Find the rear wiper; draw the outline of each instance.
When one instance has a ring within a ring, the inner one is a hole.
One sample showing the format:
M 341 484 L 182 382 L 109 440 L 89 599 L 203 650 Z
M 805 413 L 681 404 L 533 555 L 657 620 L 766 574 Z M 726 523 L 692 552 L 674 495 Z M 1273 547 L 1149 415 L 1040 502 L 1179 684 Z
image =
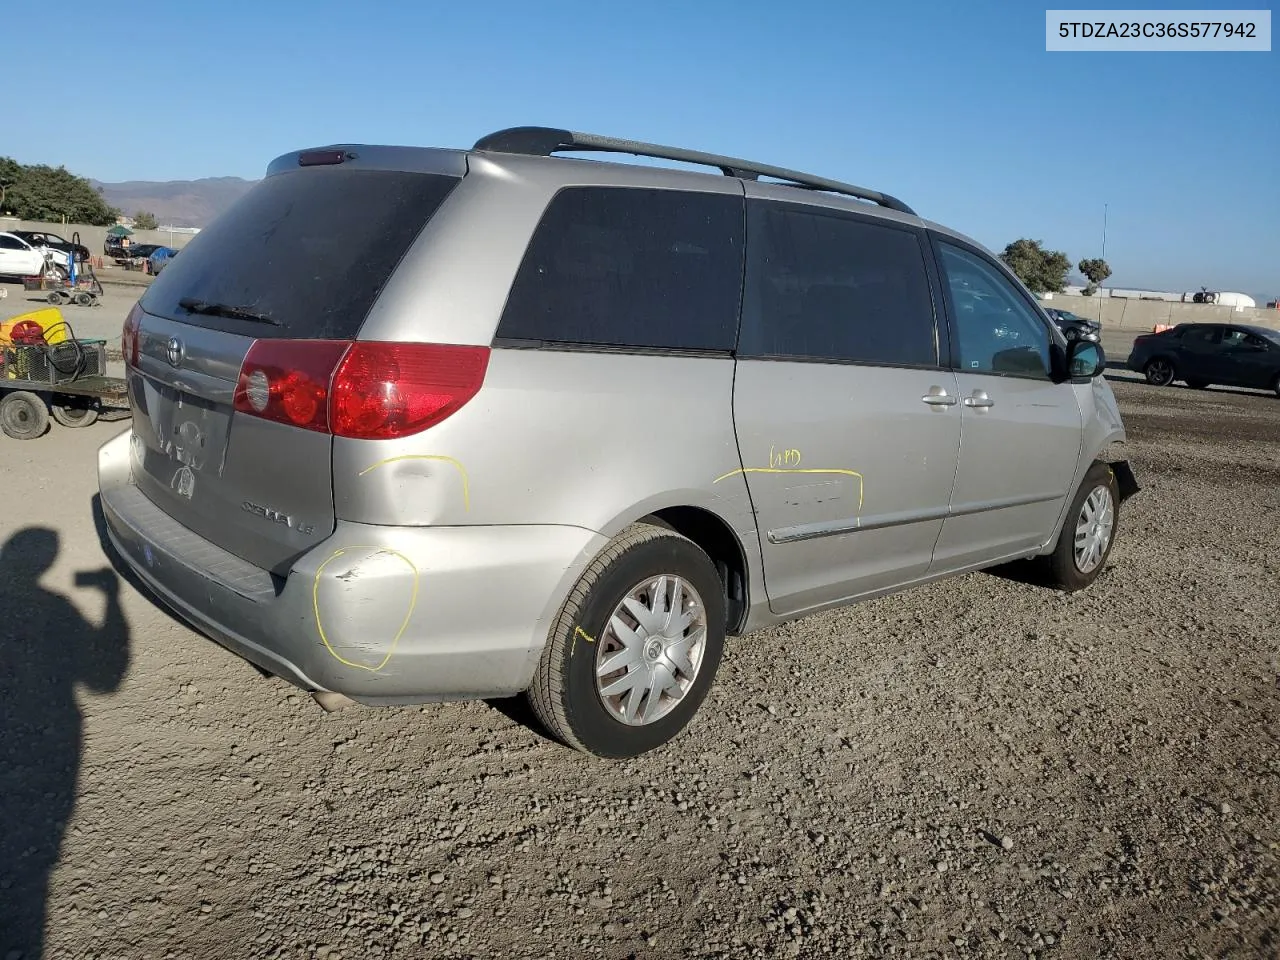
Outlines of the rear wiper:
M 274 325 L 281 325 L 279 321 L 267 315 L 226 304 L 210 303 L 192 298 L 183 298 L 178 301 L 179 306 L 191 313 L 210 315 Z

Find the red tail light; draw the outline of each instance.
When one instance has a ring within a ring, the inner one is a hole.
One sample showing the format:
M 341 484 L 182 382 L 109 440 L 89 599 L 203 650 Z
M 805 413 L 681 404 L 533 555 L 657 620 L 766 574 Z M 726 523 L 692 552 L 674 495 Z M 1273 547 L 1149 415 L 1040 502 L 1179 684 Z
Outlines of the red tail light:
M 388 439 L 415 434 L 445 419 L 469 401 L 481 389 L 490 353 L 488 347 L 370 342 L 279 340 L 256 340 L 242 366 L 233 404 L 238 412 L 353 439 Z
M 140 340 L 140 328 L 143 311 L 139 303 L 135 303 L 127 315 L 123 329 L 121 345 L 123 361 L 130 366 L 136 366 L 139 360 Z

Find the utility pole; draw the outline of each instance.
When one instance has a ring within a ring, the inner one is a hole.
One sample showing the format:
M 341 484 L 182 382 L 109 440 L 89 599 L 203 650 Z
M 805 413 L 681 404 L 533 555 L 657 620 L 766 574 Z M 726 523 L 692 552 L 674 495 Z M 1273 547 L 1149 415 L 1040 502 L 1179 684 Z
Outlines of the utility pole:
M 1106 233 L 1108 204 L 1104 203 L 1104 217 L 1102 235 L 1102 242 L 1101 259 L 1105 260 Z

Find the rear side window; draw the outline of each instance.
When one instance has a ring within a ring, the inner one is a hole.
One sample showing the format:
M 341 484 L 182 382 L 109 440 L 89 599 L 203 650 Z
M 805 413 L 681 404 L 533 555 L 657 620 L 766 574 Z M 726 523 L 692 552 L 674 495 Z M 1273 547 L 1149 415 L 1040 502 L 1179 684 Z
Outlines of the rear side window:
M 460 179 L 452 176 L 339 167 L 321 167 L 288 172 L 265 178 L 199 234 L 160 273 L 141 301 L 146 312 L 178 321 L 265 338 L 352 339 L 405 252 Z M 189 313 L 178 302 L 187 299 L 225 305 L 269 317 L 275 325 Z
M 1186 329 L 1181 339 L 1192 344 L 1201 343 L 1217 344 L 1221 338 L 1221 329 L 1213 326 L 1194 326 Z
M 556 193 L 536 230 L 514 282 L 496 336 L 503 339 L 650 349 L 731 351 L 735 346 L 741 286 L 744 226 L 742 197 L 718 194 L 638 188 L 572 187 Z
M 753 201 L 748 204 L 748 257 L 740 355 L 858 362 L 881 365 L 936 366 L 938 362 L 936 323 L 922 246 L 915 232 L 860 218 L 792 207 L 769 201 Z

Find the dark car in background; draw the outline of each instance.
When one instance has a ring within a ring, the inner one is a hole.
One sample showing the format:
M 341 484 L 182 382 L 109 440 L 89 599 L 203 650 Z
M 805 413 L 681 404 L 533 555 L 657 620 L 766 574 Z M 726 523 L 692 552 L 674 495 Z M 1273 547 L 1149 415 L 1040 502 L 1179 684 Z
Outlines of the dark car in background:
M 58 235 L 40 231 L 31 231 L 20 230 L 11 232 L 33 246 L 38 247 L 42 246 L 65 253 L 70 253 L 74 250 L 75 258 L 78 263 L 88 260 L 91 254 L 89 249 L 83 245 L 70 242 Z
M 1280 332 L 1260 326 L 1234 324 L 1184 323 L 1162 332 L 1138 336 L 1126 364 L 1131 370 L 1142 373 L 1150 384 L 1164 387 L 1179 379 L 1192 388 L 1202 389 L 1212 384 L 1235 387 L 1269 389 L 1280 395 Z
M 1052 308 L 1045 308 L 1048 314 L 1069 341 L 1079 339 L 1097 342 L 1100 338 L 1101 326 L 1099 322 L 1084 318 L 1068 311 Z

